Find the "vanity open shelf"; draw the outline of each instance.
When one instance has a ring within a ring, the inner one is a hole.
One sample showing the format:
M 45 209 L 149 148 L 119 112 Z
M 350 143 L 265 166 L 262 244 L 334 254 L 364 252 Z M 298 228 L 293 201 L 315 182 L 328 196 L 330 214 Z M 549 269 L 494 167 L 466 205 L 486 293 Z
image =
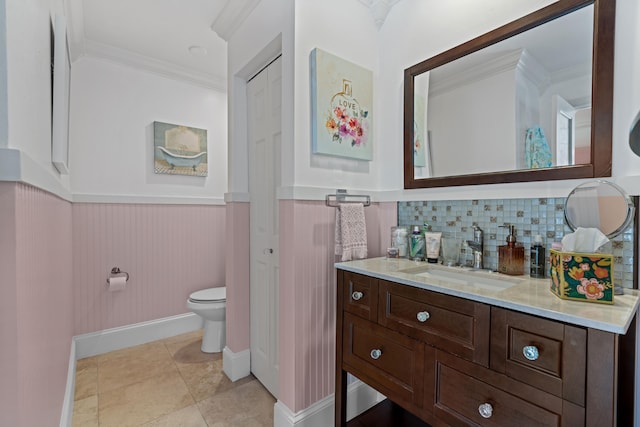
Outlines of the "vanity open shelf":
M 419 426 L 597 426 L 634 425 L 635 316 L 638 305 L 638 291 L 629 291 L 611 307 L 557 299 L 549 290 L 547 280 L 522 279 L 511 286 L 479 287 L 460 283 L 460 277 L 448 282 L 446 277 L 425 275 L 421 269 L 429 266 L 410 261 L 379 258 L 337 264 L 336 426 L 414 425 Z M 384 401 L 346 424 L 347 372 L 352 374 L 387 397 Z

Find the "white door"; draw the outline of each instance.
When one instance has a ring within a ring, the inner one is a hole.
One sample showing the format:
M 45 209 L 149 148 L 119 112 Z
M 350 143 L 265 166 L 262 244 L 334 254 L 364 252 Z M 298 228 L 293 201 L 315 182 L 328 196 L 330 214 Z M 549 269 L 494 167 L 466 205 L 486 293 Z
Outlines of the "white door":
M 276 196 L 276 188 L 279 183 L 281 134 L 281 59 L 280 57 L 247 83 L 249 162 L 250 226 L 250 271 L 251 371 L 274 397 L 278 398 L 278 243 L 278 208 Z

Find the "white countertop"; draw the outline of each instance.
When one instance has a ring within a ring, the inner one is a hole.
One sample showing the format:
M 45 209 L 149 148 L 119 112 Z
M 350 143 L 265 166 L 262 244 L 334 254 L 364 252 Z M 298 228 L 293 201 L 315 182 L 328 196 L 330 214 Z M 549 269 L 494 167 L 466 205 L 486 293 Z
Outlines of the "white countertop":
M 336 263 L 336 268 L 437 292 L 560 321 L 572 324 L 620 334 L 625 334 L 638 308 L 640 297 L 640 291 L 624 288 L 625 295 L 614 295 L 614 305 L 560 299 L 550 291 L 550 278 L 536 279 L 526 276 L 509 276 L 498 273 L 480 272 L 465 273 L 459 268 L 413 261 L 406 259 L 388 259 L 383 257 Z M 490 286 L 476 286 L 462 282 L 438 277 L 430 277 L 413 273 L 425 269 L 435 269 L 434 273 L 461 272 L 469 276 L 504 281 L 511 281 L 516 284 L 504 289 Z

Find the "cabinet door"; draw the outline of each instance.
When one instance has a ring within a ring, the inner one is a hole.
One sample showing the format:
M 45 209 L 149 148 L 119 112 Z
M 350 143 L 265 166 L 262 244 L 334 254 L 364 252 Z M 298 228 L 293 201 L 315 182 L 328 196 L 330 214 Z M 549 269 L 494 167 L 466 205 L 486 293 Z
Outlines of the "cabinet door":
M 343 342 L 343 368 L 389 397 L 395 402 L 409 410 L 414 410 L 421 407 L 423 402 L 424 344 L 400 334 L 386 330 L 378 325 L 351 314 L 345 313 L 344 319 Z
M 559 322 L 499 308 L 492 308 L 491 343 L 491 369 L 504 373 L 509 376 L 582 406 L 585 404 L 586 352 L 586 330 Z
M 381 325 L 423 341 L 431 345 L 487 367 L 489 362 L 490 306 L 475 302 L 418 288 L 380 280 L 379 285 L 379 308 L 378 321 Z
M 356 273 L 348 272 L 344 272 L 343 279 L 343 292 L 344 310 L 370 320 L 375 321 L 377 316 L 378 292 L 378 279 Z
M 450 426 L 488 426 L 503 427 L 507 426 L 528 427 L 552 426 L 557 427 L 571 427 L 584 426 L 584 408 L 576 405 L 490 370 L 437 350 L 436 355 L 435 397 L 434 416 Z

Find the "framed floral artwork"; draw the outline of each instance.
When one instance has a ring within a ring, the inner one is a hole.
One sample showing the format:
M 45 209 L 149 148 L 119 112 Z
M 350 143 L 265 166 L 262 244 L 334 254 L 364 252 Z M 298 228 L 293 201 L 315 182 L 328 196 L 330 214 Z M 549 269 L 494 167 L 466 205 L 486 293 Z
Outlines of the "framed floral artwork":
M 373 154 L 372 123 L 373 88 L 373 75 L 372 71 L 316 48 L 310 54 L 312 118 L 312 153 L 344 157 L 362 160 L 372 160 Z

